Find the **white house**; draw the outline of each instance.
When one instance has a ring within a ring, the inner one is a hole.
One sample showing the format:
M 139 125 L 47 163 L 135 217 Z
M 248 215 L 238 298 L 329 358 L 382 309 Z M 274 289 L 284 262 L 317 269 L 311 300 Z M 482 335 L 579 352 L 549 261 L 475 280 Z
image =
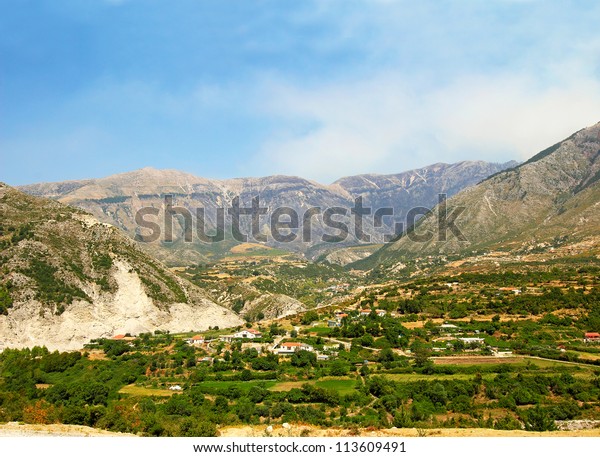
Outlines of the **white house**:
M 205 341 L 204 337 L 201 335 L 196 335 L 186 340 L 186 342 L 190 345 L 202 345 Z
M 483 344 L 484 342 L 484 338 L 468 337 L 464 338 L 460 338 L 458 339 L 466 344 Z
M 292 354 L 298 351 L 303 350 L 313 352 L 314 348 L 308 344 L 296 342 L 286 342 L 280 344 L 277 350 L 278 354 L 284 355 L 288 354 Z
M 240 338 L 249 339 L 260 338 L 262 337 L 262 333 L 254 329 L 245 329 L 241 331 L 234 334 L 233 335 L 234 338 Z

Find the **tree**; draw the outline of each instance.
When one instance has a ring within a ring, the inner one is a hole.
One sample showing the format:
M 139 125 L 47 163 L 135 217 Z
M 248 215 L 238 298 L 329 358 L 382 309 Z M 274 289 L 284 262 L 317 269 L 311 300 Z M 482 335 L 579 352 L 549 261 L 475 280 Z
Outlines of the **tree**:
M 229 411 L 229 404 L 228 399 L 222 396 L 217 396 L 214 403 L 213 410 L 217 413 L 221 414 L 226 413 Z
M 0 285 L 0 315 L 4 314 L 5 316 L 8 312 L 8 309 L 11 308 L 13 303 L 10 295 L 7 289 L 4 285 Z
M 307 311 L 301 318 L 301 323 L 304 325 L 309 325 L 313 322 L 317 320 L 318 320 L 319 317 L 317 312 L 315 311 Z
M 199 387 L 192 387 L 189 392 L 188 394 L 194 406 L 201 406 L 203 405 L 205 401 L 205 397 L 203 393 Z
M 393 353 L 392 349 L 387 347 L 382 349 L 379 353 L 378 357 L 378 361 L 381 363 L 389 362 L 393 362 L 395 357 L 394 353 Z
M 250 400 L 246 398 L 241 398 L 237 405 L 236 412 L 238 416 L 242 422 L 250 422 L 250 420 L 255 411 L 255 406 Z
M 312 366 L 316 366 L 316 355 L 313 353 L 305 350 L 295 351 L 291 358 L 291 362 L 292 366 L 301 367 Z
M 269 393 L 269 391 L 262 387 L 258 386 L 252 386 L 248 392 L 248 398 L 252 403 L 256 404 L 260 403 L 266 398 Z
M 258 357 L 252 360 L 251 363 L 252 369 L 256 370 L 265 371 L 273 371 L 277 369 L 278 365 L 278 356 L 275 354 L 268 354 L 264 357 Z
M 431 352 L 429 349 L 422 345 L 416 345 L 413 350 L 414 354 L 415 366 L 421 368 L 425 367 L 431 364 L 430 356 Z
M 367 365 L 362 365 L 362 366 L 359 371 L 360 375 L 363 377 L 365 377 L 369 375 L 370 373 L 370 371 Z
M 554 421 L 548 412 L 542 408 L 538 404 L 536 406 L 525 411 L 523 420 L 525 424 L 525 429 L 529 431 L 549 431 L 556 430 L 556 426 Z
M 172 395 L 166 403 L 165 402 L 164 409 L 165 413 L 171 415 L 186 416 L 190 416 L 192 413 L 192 406 L 189 398 L 183 395 Z
M 373 336 L 369 334 L 365 333 L 360 339 L 360 344 L 363 346 L 367 347 L 371 347 L 373 346 L 375 342 Z
M 346 376 L 348 373 L 350 369 L 349 365 L 346 361 L 338 359 L 330 363 L 330 375 L 333 376 Z
M 245 369 L 241 372 L 240 376 L 240 380 L 243 381 L 250 381 L 253 377 L 253 375 L 251 371 L 247 369 Z

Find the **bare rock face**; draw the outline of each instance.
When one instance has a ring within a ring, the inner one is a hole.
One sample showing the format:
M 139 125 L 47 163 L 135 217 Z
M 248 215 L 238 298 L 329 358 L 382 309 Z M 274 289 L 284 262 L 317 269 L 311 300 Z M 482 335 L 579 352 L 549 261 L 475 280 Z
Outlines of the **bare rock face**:
M 115 263 L 114 279 L 118 285 L 115 294 L 98 294 L 92 298 L 93 304 L 77 299 L 60 315 L 54 314 L 40 302 L 34 301 L 23 303 L 7 316 L 0 316 L 0 331 L 5 347 L 30 347 L 43 344 L 51 350 L 72 350 L 79 349 L 91 339 L 103 337 L 109 338 L 115 335 L 129 333 L 133 335 L 156 330 L 168 330 L 172 332 L 182 332 L 206 330 L 210 326 L 219 325 L 225 327 L 241 325 L 242 320 L 232 312 L 208 300 L 202 300 L 195 304 L 181 303 L 173 303 L 164 309 L 158 308 L 147 294 L 137 273 L 123 260 Z
M 241 312 L 242 315 L 255 317 L 260 314 L 265 319 L 270 319 L 279 318 L 299 313 L 305 311 L 307 309 L 303 303 L 289 296 L 281 294 L 266 294 L 246 303 Z
M 329 263 L 344 266 L 357 261 L 367 258 L 377 250 L 381 246 L 377 245 L 367 245 L 369 246 L 350 247 L 333 250 L 327 254 L 324 259 Z
M 67 350 L 80 348 L 91 339 L 123 333 L 135 334 L 157 330 L 176 332 L 206 329 L 210 326 L 237 326 L 243 321 L 233 312 L 214 303 L 206 292 L 176 276 L 163 266 L 140 251 L 115 228 L 99 222 L 90 215 L 53 201 L 29 196 L 6 186 L 0 186 L 0 344 L 6 347 L 18 347 L 44 345 L 51 349 Z
M 148 168 L 99 179 L 27 185 L 19 189 L 32 195 L 51 198 L 85 210 L 101 221 L 122 229 L 133 239 L 143 233 L 134 217 L 141 208 L 150 207 L 159 209 L 159 213 L 155 220 L 160 223 L 165 220 L 165 195 L 171 195 L 175 206 L 185 208 L 192 213 L 194 231 L 197 226 L 197 208 L 204 208 L 206 233 L 214 233 L 217 222 L 217 208 L 230 208 L 235 197 L 239 198 L 240 206 L 250 207 L 253 198 L 259 196 L 261 207 L 268 208 L 260 223 L 260 233 L 268 237 L 264 244 L 302 254 L 313 260 L 332 249 L 360 244 L 352 231 L 343 243 L 322 243 L 323 233 L 334 235 L 338 232 L 325 226 L 322 214 L 314 216 L 311 227 L 311 241 L 300 238 L 292 242 L 279 242 L 269 235 L 270 217 L 277 208 L 285 207 L 292 208 L 301 218 L 309 208 L 346 208 L 348 216 L 339 218 L 352 228 L 350 211 L 356 198 L 363 197 L 364 204 L 376 209 L 385 207 L 394 209 L 394 217 L 384 217 L 383 227 L 374 228 L 372 217 L 364 219 L 365 231 L 372 236 L 371 243 L 381 243 L 386 235 L 394 232 L 395 222 L 403 222 L 409 209 L 416 206 L 431 207 L 437 203 L 438 193 L 451 195 L 486 178 L 489 175 L 516 164 L 492 164 L 484 162 L 462 162 L 457 164 L 439 164 L 395 175 L 365 175 L 343 178 L 328 186 L 297 177 L 277 176 L 223 180 L 210 180 L 175 170 L 159 170 Z M 170 265 L 191 265 L 224 255 L 237 241 L 229 234 L 224 241 L 214 244 L 202 242 L 194 233 L 192 243 L 184 242 L 181 217 L 173 222 L 173 242 L 166 242 L 164 237 L 150 243 L 140 243 L 143 249 Z M 251 233 L 251 219 L 243 216 L 240 220 L 242 234 Z M 232 221 L 226 212 L 227 228 Z
M 498 173 L 475 186 L 465 189 L 447 202 L 447 214 L 462 211 L 455 225 L 463 235 L 462 239 L 445 230 L 448 239 L 444 240 L 439 236 L 444 221 L 438 207 L 420 222 L 415 232 L 434 235 L 424 241 L 416 241 L 414 236 L 405 235 L 396 242 L 383 248 L 358 266 L 370 268 L 378 264 L 389 265 L 408 257 L 419 257 L 451 254 L 456 255 L 473 254 L 491 249 L 501 249 L 515 252 L 531 246 L 545 245 L 550 249 L 560 245 L 585 243 L 589 241 L 597 246 L 597 235 L 600 231 L 600 123 L 580 131 L 563 141 L 541 152 L 526 162 L 513 168 Z

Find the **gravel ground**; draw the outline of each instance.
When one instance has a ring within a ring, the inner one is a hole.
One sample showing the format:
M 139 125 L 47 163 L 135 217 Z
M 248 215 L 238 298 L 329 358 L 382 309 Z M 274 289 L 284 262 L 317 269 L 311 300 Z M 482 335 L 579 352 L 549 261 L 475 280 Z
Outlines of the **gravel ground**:
M 15 422 L 0 424 L 0 437 L 37 436 L 75 436 L 79 437 L 86 436 L 115 436 L 132 437 L 136 435 L 116 433 L 84 426 L 76 425 L 52 424 L 47 425 L 27 424 L 22 424 Z

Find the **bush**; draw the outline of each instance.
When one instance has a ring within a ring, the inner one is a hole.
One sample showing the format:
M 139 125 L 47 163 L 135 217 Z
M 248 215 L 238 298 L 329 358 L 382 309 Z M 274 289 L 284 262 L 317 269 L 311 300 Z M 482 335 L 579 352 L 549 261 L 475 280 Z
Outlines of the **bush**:
M 314 353 L 305 350 L 295 351 L 291 358 L 291 362 L 292 366 L 301 367 L 311 366 L 315 366 L 317 361 L 316 356 Z
M 192 413 L 192 406 L 189 398 L 183 395 L 172 395 L 169 399 L 164 405 L 164 409 L 165 413 L 169 415 L 186 416 L 190 416 Z
M 522 418 L 525 425 L 525 429 L 528 431 L 549 431 L 556 430 L 556 426 L 554 420 L 546 409 L 541 408 L 538 404 L 535 407 L 522 412 Z
M 5 315 L 8 313 L 8 309 L 12 307 L 13 304 L 12 299 L 10 295 L 8 290 L 5 285 L 0 285 L 0 315 Z
M 493 428 L 497 430 L 518 430 L 522 429 L 522 425 L 517 419 L 510 415 L 507 415 L 503 417 L 498 419 L 494 422 Z
M 329 371 L 331 376 L 345 376 L 349 373 L 350 369 L 349 363 L 343 360 L 336 360 L 331 362 L 329 366 L 330 371 Z
M 319 317 L 317 312 L 315 311 L 307 311 L 301 318 L 301 323 L 304 325 L 309 325 L 313 322 L 317 320 L 318 320 Z

